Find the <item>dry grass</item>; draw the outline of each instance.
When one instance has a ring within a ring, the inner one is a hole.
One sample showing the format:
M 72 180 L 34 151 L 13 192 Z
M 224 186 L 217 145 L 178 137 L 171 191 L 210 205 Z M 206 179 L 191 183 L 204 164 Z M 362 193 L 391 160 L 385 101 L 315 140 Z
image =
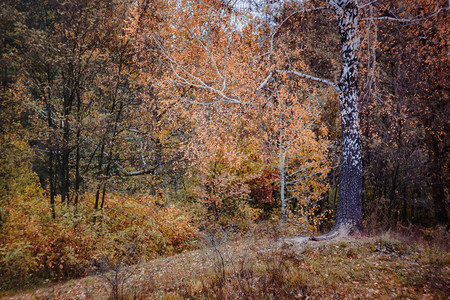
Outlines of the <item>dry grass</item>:
M 449 254 L 446 241 L 448 233 L 444 231 L 433 236 L 434 242 L 416 244 L 392 235 L 386 234 L 376 237 L 356 239 L 343 239 L 320 242 L 303 241 L 275 238 L 267 235 L 263 237 L 246 237 L 231 241 L 206 243 L 204 248 L 170 257 L 157 259 L 140 265 L 124 287 L 124 299 L 305 299 L 327 298 L 394 299 L 398 298 L 417 299 L 446 299 L 450 296 L 449 261 Z M 89 277 L 37 289 L 28 293 L 20 293 L 10 297 L 13 299 L 107 299 L 110 294 L 109 285 L 99 277 Z

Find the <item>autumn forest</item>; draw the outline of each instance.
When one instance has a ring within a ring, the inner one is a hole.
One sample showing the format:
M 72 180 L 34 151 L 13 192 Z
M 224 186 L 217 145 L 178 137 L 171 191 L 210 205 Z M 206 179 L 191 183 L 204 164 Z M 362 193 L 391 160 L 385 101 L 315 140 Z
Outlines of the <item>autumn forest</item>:
M 317 249 L 337 248 L 339 253 L 322 254 L 326 265 L 332 255 L 345 257 L 347 267 L 364 255 L 402 253 L 405 261 L 416 252 L 425 251 L 424 265 L 436 264 L 448 272 L 449 127 L 448 44 L 449 27 L 448 0 L 306 0 L 302 1 L 228 0 L 3 0 L 0 9 L 0 294 L 25 285 L 33 287 L 93 275 L 106 285 L 104 296 L 113 299 L 263 299 L 298 299 L 353 295 L 363 295 L 344 284 L 331 291 L 321 289 L 331 281 L 308 283 L 300 271 L 314 264 Z M 202 249 L 212 249 L 214 265 L 210 275 L 163 289 L 156 277 L 142 285 L 152 291 L 128 284 L 142 262 L 201 253 Z M 434 285 L 437 297 L 447 298 L 448 275 L 425 280 L 420 290 L 415 280 L 405 297 L 425 295 Z M 268 237 L 291 238 L 291 252 L 254 258 L 246 247 L 278 244 Z M 294 258 L 298 240 L 309 245 L 302 259 Z M 423 250 L 410 250 L 411 240 L 423 242 Z M 230 243 L 237 243 L 233 255 L 223 249 Z M 384 299 L 395 294 L 377 294 Z

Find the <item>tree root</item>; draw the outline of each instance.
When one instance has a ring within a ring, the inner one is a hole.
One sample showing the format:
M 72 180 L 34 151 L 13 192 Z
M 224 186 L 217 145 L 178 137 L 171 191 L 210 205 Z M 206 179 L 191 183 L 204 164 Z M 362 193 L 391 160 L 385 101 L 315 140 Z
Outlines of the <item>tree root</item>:
M 320 241 L 329 240 L 341 237 L 357 236 L 361 236 L 362 235 L 362 231 L 354 226 L 353 226 L 349 224 L 344 224 L 337 227 L 338 228 L 334 228 L 328 233 L 320 236 L 314 237 L 316 236 L 311 236 L 310 235 L 309 240 L 314 241 Z
M 335 238 L 345 236 L 341 234 L 340 233 L 338 230 L 332 230 L 332 231 L 326 234 L 319 236 L 311 236 L 310 235 L 309 240 L 314 241 L 319 241 L 330 240 Z

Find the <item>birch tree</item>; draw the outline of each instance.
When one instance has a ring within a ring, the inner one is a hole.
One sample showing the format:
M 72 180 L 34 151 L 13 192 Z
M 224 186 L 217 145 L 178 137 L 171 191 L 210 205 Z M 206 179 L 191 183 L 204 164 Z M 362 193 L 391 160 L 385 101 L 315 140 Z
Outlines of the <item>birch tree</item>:
M 361 143 L 357 88 L 356 86 L 358 59 L 357 53 L 359 42 L 357 30 L 358 24 L 358 8 L 354 1 L 330 1 L 329 6 L 316 9 L 334 9 L 338 22 L 338 28 L 342 41 L 342 73 L 339 83 L 307 74 L 291 68 L 292 64 L 274 64 L 274 38 L 279 28 L 268 34 L 251 22 L 241 30 L 240 38 L 234 27 L 237 13 L 233 17 L 233 8 L 216 1 L 207 1 L 200 3 L 176 3 L 174 10 L 181 10 L 182 6 L 187 13 L 179 13 L 175 15 L 168 29 L 173 39 L 164 38 L 169 44 L 162 44 L 157 34 L 152 34 L 152 39 L 159 44 L 161 51 L 166 58 L 169 67 L 173 72 L 169 80 L 184 90 L 182 100 L 193 105 L 215 105 L 220 102 L 230 111 L 237 112 L 251 108 L 254 103 L 265 96 L 261 91 L 280 78 L 297 76 L 306 80 L 311 80 L 331 86 L 338 93 L 341 109 L 343 140 L 340 187 L 336 222 L 334 232 L 339 232 L 343 227 L 347 232 L 362 230 L 361 196 L 362 192 L 362 172 Z M 268 52 L 257 55 L 251 52 L 260 46 L 255 41 L 255 34 L 260 36 L 259 43 L 269 41 Z M 279 151 L 278 169 L 283 170 L 286 155 Z M 243 43 L 249 45 L 244 51 L 236 50 L 237 45 Z M 304 12 L 317 10 L 313 8 L 299 11 Z M 214 37 L 216 41 L 208 40 L 208 35 Z M 190 60 L 186 60 L 185 56 L 188 51 Z M 287 208 L 284 202 L 283 211 Z M 226 46 L 214 44 L 218 42 Z M 250 37 L 246 43 L 245 37 Z M 281 189 L 283 195 L 284 185 Z
M 228 107 L 232 105 L 243 107 L 252 105 L 252 98 L 260 97 L 260 91 L 282 76 L 296 77 L 300 79 L 331 87 L 338 97 L 342 136 L 338 200 L 334 227 L 329 234 L 319 237 L 318 239 L 331 238 L 340 235 L 352 235 L 362 231 L 362 204 L 363 172 L 360 109 L 358 90 L 358 70 L 360 66 L 360 56 L 362 33 L 369 30 L 374 20 L 382 20 L 404 22 L 408 20 L 381 14 L 385 3 L 380 1 L 337 0 L 299 2 L 294 12 L 284 20 L 275 25 L 271 24 L 259 33 L 259 42 L 269 41 L 266 52 L 260 55 L 266 58 L 264 69 L 257 65 L 253 60 L 253 73 L 241 68 L 235 69 L 228 68 L 231 56 L 237 62 L 243 53 L 233 53 L 233 43 L 229 44 L 222 52 L 209 42 L 205 43 L 203 37 L 205 33 L 231 32 L 232 28 L 226 24 L 240 18 L 233 16 L 234 11 L 232 5 L 224 6 L 223 2 L 211 0 L 200 3 L 194 2 L 185 3 L 189 18 L 196 19 L 197 26 L 186 27 L 186 22 L 171 27 L 179 26 L 184 28 L 186 35 L 178 38 L 188 40 L 187 35 L 194 36 L 194 43 L 198 50 L 190 63 L 181 63 L 175 53 L 181 54 L 186 48 L 178 48 L 173 44 L 161 48 L 173 72 L 173 82 L 190 90 L 190 94 L 195 95 L 199 90 L 209 94 L 208 103 L 222 103 Z M 340 75 L 336 80 L 315 76 L 306 70 L 291 64 L 286 66 L 273 64 L 273 55 L 276 49 L 275 38 L 282 29 L 285 21 L 294 15 L 317 12 L 322 10 L 331 11 L 334 18 L 330 23 L 329 30 L 334 31 L 340 36 Z M 376 55 L 371 54 L 370 68 L 372 73 L 375 68 Z M 361 12 L 365 13 L 363 30 L 359 27 Z M 206 13 L 199 14 L 195 7 L 204 5 Z M 246 31 L 257 32 L 259 27 L 250 27 Z M 377 78 L 369 74 L 372 85 Z M 368 47 L 371 52 L 375 51 L 375 47 Z M 439 13 L 443 9 L 437 8 L 435 14 Z M 178 14 L 175 18 L 179 21 L 182 17 Z M 199 57 L 200 53 L 204 53 L 206 58 Z M 243 85 L 248 89 L 243 92 Z M 285 4 L 280 0 L 280 6 Z M 274 18 L 264 18 L 269 21 Z M 260 83 L 254 84 L 260 78 Z
M 324 6 L 302 7 L 292 14 L 311 12 L 324 9 L 331 9 L 337 22 L 337 30 L 341 39 L 340 49 L 341 55 L 341 73 L 338 82 L 314 76 L 295 69 L 277 70 L 269 74 L 268 78 L 278 73 L 287 73 L 330 86 L 337 92 L 339 101 L 340 109 L 342 137 L 342 151 L 340 165 L 339 190 L 335 224 L 333 230 L 328 234 L 316 239 L 331 238 L 340 234 L 353 234 L 362 231 L 362 186 L 363 182 L 361 126 L 358 87 L 358 69 L 360 64 L 361 50 L 360 42 L 364 34 L 376 40 L 376 22 L 381 21 L 397 22 L 401 24 L 410 24 L 425 21 L 449 9 L 448 5 L 436 3 L 434 10 L 425 15 L 401 17 L 394 14 L 390 15 L 389 1 L 367 1 L 347 0 L 328 0 Z M 365 55 L 367 66 L 365 73 L 367 81 L 365 85 L 371 94 L 376 86 L 376 42 L 371 44 L 366 41 L 368 55 Z M 364 13 L 363 28 L 359 28 L 360 14 Z
M 295 13 L 302 13 L 322 9 L 332 9 L 337 21 L 337 30 L 341 38 L 341 56 L 342 62 L 340 80 L 336 83 L 327 79 L 317 77 L 304 73 L 299 70 L 287 69 L 278 69 L 269 74 L 268 78 L 277 74 L 290 74 L 331 86 L 338 94 L 340 109 L 342 133 L 342 155 L 340 165 L 339 190 L 335 224 L 331 233 L 320 238 L 330 238 L 340 234 L 352 234 L 362 230 L 362 185 L 363 181 L 362 164 L 362 147 L 360 127 L 360 119 L 358 101 L 357 78 L 359 60 L 358 55 L 360 38 L 358 30 L 358 9 L 357 1 L 351 0 L 329 0 L 327 6 L 300 9 Z
M 339 82 L 336 86 L 333 82 L 332 86 L 337 90 L 339 97 L 342 132 L 343 133 L 341 167 L 339 181 L 339 189 L 336 218 L 333 230 L 333 234 L 342 230 L 347 231 L 358 231 L 362 230 L 362 185 L 363 181 L 362 164 L 362 150 L 358 101 L 357 82 L 359 37 L 358 32 L 358 9 L 356 1 L 346 0 L 330 0 L 329 4 L 334 9 L 336 17 L 338 21 L 338 30 L 341 37 L 342 70 Z

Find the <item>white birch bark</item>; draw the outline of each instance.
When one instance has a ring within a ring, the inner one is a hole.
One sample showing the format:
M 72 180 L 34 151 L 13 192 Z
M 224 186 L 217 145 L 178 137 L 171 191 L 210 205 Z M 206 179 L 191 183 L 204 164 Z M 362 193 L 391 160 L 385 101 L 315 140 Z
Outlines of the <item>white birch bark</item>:
M 283 147 L 280 144 L 279 157 L 279 163 L 280 185 L 280 191 L 281 207 L 282 217 L 281 224 L 284 225 L 287 219 L 286 202 L 285 191 L 286 181 L 285 177 L 286 175 L 285 164 L 284 166 L 285 160 L 285 155 Z
M 339 191 L 336 217 L 334 231 L 339 231 L 343 229 L 346 231 L 357 231 L 362 230 L 362 184 L 363 180 L 362 167 L 362 151 L 360 127 L 360 119 L 358 103 L 357 83 L 358 59 L 359 38 L 358 29 L 358 8 L 356 0 L 329 0 L 330 6 L 334 9 L 338 22 L 339 32 L 341 37 L 342 57 L 342 68 L 340 80 L 338 85 L 339 89 L 339 97 L 341 120 L 343 136 L 341 166 L 339 182 Z

